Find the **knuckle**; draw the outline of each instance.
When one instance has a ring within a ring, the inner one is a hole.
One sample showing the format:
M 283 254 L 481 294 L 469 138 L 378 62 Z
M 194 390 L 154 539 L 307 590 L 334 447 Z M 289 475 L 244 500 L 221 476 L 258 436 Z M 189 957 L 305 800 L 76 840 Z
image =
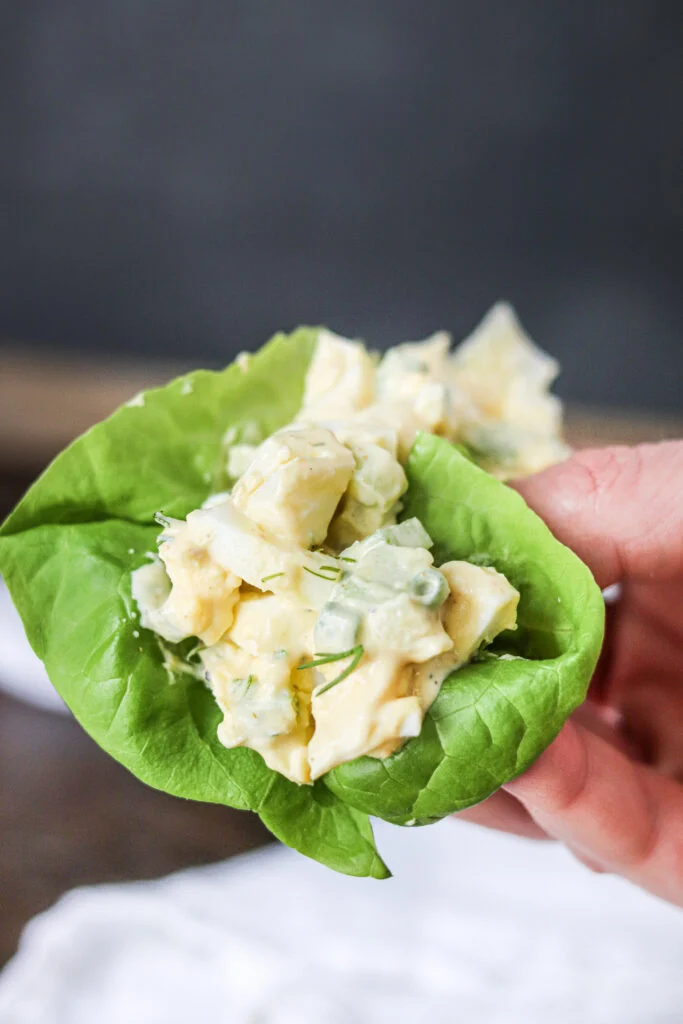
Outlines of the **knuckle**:
M 588 751 L 580 733 L 571 723 L 567 723 L 560 735 L 532 767 L 517 782 L 517 791 L 524 804 L 540 813 L 545 818 L 563 817 L 574 809 L 582 800 L 586 793 L 589 782 L 590 770 Z
M 655 822 L 651 822 L 642 832 L 622 839 L 621 848 L 619 854 L 619 865 L 622 869 L 639 871 L 646 867 L 656 853 L 659 843 L 659 833 Z M 681 852 L 683 860 L 683 846 Z
M 642 810 L 637 819 L 641 822 L 640 827 L 631 830 L 621 837 L 619 856 L 619 867 L 628 871 L 642 871 L 657 854 L 661 844 L 661 822 L 657 800 L 651 793 L 646 779 L 638 775 Z M 683 846 L 681 846 L 681 855 L 683 860 Z
M 572 769 L 556 774 L 555 812 L 564 815 L 573 810 L 582 800 L 586 793 L 590 778 L 590 762 L 588 748 L 580 731 L 574 727 L 564 730 L 568 741 L 566 763 Z
M 580 767 L 576 773 L 563 779 L 558 780 L 552 798 L 552 813 L 564 816 L 572 812 L 585 796 L 589 777 L 587 762 Z

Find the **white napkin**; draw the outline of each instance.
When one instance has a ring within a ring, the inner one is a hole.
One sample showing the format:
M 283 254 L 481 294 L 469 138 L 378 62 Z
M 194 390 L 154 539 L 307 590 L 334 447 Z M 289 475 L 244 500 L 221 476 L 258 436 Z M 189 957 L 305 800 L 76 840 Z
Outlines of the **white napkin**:
M 27 927 L 17 955 L 0 976 L 0 1021 L 7 1024 L 179 1024 L 204 1020 L 216 1024 L 454 1024 L 548 1024 L 672 1024 L 683 1020 L 683 914 L 612 877 L 592 875 L 559 847 L 489 833 L 474 826 L 449 821 L 418 830 L 377 826 L 378 841 L 396 874 L 389 882 L 341 877 L 283 848 L 271 848 L 214 866 L 185 871 L 156 882 L 105 886 L 72 891 Z
M 34 653 L 27 640 L 20 617 L 14 607 L 5 584 L 0 577 L 0 688 L 29 703 L 51 710 L 67 712 L 65 705 L 51 683 L 42 663 Z

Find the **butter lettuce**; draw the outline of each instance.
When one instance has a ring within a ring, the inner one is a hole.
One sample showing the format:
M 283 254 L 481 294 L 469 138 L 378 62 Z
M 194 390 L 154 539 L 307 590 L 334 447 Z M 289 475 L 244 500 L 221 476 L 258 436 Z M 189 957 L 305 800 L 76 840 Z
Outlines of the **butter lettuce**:
M 577 556 L 558 541 L 515 491 L 495 479 L 443 440 L 422 433 L 415 442 L 406 467 L 409 489 L 403 515 L 418 517 L 434 541 L 435 565 L 456 558 L 496 567 L 520 592 L 516 631 L 502 634 L 481 657 L 448 676 L 425 719 L 419 738 L 409 741 L 386 761 L 365 757 L 334 769 L 326 778 L 327 785 L 348 804 L 398 824 L 425 824 L 479 802 L 530 765 L 555 737 L 570 714 L 583 700 L 601 648 L 604 628 L 604 600 L 590 572 Z
M 437 562 L 458 557 L 496 566 L 521 591 L 518 632 L 502 636 L 483 658 L 447 678 L 420 734 L 385 761 L 365 757 L 335 769 L 313 786 L 298 786 L 267 768 L 260 755 L 248 748 L 224 749 L 215 736 L 220 714 L 211 694 L 186 659 L 187 645 L 175 647 L 141 628 L 130 590 L 130 571 L 147 561 L 159 529 L 154 513 L 182 517 L 225 485 L 226 448 L 258 431 L 263 437 L 292 420 L 300 406 L 306 370 L 315 346 L 317 329 L 301 328 L 289 336 L 278 335 L 256 355 L 219 372 L 197 371 L 138 397 L 78 439 L 51 464 L 0 528 L 0 566 L 35 652 L 44 661 L 51 680 L 84 728 L 101 746 L 147 784 L 175 795 L 254 811 L 282 842 L 337 870 L 353 875 L 383 878 L 390 874 L 376 850 L 368 814 L 401 824 L 431 822 L 482 799 L 531 763 L 553 739 L 570 713 L 583 699 L 600 649 L 604 617 L 602 597 L 588 569 L 548 531 L 517 494 L 488 475 L 447 442 L 422 434 L 415 444 L 406 470 L 410 484 L 403 516 L 418 516 L 434 540 Z

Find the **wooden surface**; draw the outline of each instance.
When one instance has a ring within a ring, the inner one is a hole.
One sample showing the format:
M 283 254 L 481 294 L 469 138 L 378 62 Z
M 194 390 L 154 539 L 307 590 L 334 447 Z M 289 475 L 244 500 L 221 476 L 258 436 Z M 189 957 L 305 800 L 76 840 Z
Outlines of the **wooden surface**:
M 0 965 L 14 952 L 21 930 L 30 917 L 51 905 L 66 889 L 85 884 L 157 877 L 184 867 L 221 860 L 267 843 L 272 838 L 256 816 L 224 807 L 181 801 L 146 787 L 96 746 L 71 717 L 38 710 L 0 693 Z M 29 469 L 3 469 L 0 462 L 0 521 L 22 494 L 40 464 Z
M 156 877 L 183 867 L 215 861 L 249 850 L 268 841 L 268 833 L 255 815 L 218 806 L 181 801 L 146 787 L 102 752 L 70 717 L 37 710 L 0 694 L 0 965 L 13 953 L 23 925 L 31 916 L 51 905 L 66 889 L 85 884 Z
M 163 384 L 187 368 L 175 365 L 147 363 L 115 363 L 82 358 L 71 355 L 58 358 L 46 351 L 24 350 L 14 346 L 0 344 L 0 464 L 17 468 L 43 465 L 77 435 L 110 413 L 119 405 L 143 389 Z
M 23 469 L 28 466 L 41 467 L 74 437 L 141 390 L 162 384 L 188 368 L 175 364 L 94 362 L 75 357 L 57 359 L 48 353 L 0 344 L 0 464 L 7 469 Z M 683 412 L 680 418 L 658 416 L 653 414 L 595 410 L 570 407 L 567 414 L 568 434 L 571 441 L 581 447 L 589 443 L 629 443 L 683 436 Z
M 269 835 L 254 816 L 219 807 L 182 802 L 145 787 L 97 748 L 72 719 L 36 710 L 0 695 L 0 963 L 12 953 L 23 924 L 72 886 L 98 882 L 155 877 L 178 868 L 232 856 L 267 841 Z M 127 367 L 37 359 L 0 346 L 0 520 L 49 459 L 74 436 L 141 389 L 168 380 L 180 368 L 154 365 Z M 640 415 L 608 415 L 582 410 L 568 411 L 569 438 L 578 445 L 651 440 L 683 435 L 683 422 Z

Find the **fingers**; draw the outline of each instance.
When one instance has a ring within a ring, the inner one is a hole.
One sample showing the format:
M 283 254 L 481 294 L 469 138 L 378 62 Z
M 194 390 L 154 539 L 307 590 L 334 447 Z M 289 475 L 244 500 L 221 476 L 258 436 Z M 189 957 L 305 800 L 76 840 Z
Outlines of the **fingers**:
M 548 833 L 536 823 L 522 804 L 509 793 L 499 790 L 481 803 L 457 813 L 454 817 L 476 824 L 523 837 L 537 839 L 549 839 Z M 589 702 L 580 707 L 573 715 L 573 719 L 614 745 L 619 749 L 626 750 L 626 745 L 616 727 L 615 713 L 611 709 L 597 706 Z M 594 870 L 598 867 L 578 849 L 575 855 Z
M 600 737 L 569 721 L 556 740 L 525 774 L 505 786 L 505 790 L 519 801 L 538 825 L 553 837 L 562 841 L 585 861 L 621 875 L 665 899 L 683 906 L 683 787 L 648 768 L 633 762 Z
M 626 589 L 618 626 L 619 630 L 608 697 L 617 703 L 623 715 L 623 728 L 640 758 L 651 764 L 660 772 L 683 781 L 683 626 L 680 619 L 683 606 L 683 578 L 677 583 L 639 584 Z
M 635 752 L 622 733 L 622 715 L 612 707 L 602 704 L 598 704 L 589 699 L 572 714 L 572 720 L 605 740 L 625 754 L 631 755 Z
M 622 702 L 626 730 L 633 747 L 638 750 L 641 758 L 656 768 L 659 773 L 683 782 L 683 681 L 671 673 L 660 675 L 649 675 L 628 687 Z
M 540 826 L 536 824 L 521 804 L 509 794 L 499 790 L 483 802 L 458 813 L 454 817 L 476 824 L 523 837 L 535 839 L 548 839 L 547 835 Z
M 576 858 L 578 860 L 586 867 L 594 873 L 605 873 L 606 869 L 595 860 L 585 853 L 579 848 L 575 846 L 569 846 L 568 848 Z
M 631 447 L 614 447 L 579 452 L 566 462 L 513 484 L 530 506 L 541 516 L 558 539 L 574 550 L 591 568 L 600 585 L 604 587 L 628 577 L 635 579 L 667 579 L 683 572 L 683 441 Z

